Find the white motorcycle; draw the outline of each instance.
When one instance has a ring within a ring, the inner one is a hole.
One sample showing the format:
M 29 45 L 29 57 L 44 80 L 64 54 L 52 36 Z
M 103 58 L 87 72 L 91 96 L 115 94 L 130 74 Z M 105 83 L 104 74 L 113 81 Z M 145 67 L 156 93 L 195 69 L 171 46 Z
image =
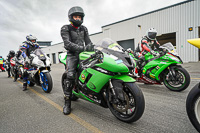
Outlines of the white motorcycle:
M 32 53 L 30 55 L 32 58 L 31 66 L 27 71 L 29 75 L 28 80 L 28 82 L 27 82 L 29 86 L 34 86 L 36 84 L 42 87 L 43 91 L 46 93 L 47 93 L 51 92 L 53 85 L 52 79 L 50 74 L 50 70 L 51 62 L 49 57 L 40 49 L 37 49 Z

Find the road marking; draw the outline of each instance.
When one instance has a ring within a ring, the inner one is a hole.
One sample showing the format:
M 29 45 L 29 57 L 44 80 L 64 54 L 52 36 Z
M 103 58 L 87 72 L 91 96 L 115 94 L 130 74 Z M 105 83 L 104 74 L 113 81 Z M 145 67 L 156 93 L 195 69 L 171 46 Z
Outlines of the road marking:
M 193 79 L 200 79 L 200 78 L 190 78 Z
M 90 131 L 96 133 L 103 133 L 103 132 L 99 130 L 99 129 L 88 123 L 74 114 L 72 113 L 71 112 L 69 116 L 68 114 L 68 116 L 77 122 L 81 125 L 88 129 Z M 56 108 L 62 112 L 63 112 L 63 107 L 62 107 L 46 97 L 33 89 L 29 87 L 28 86 L 29 90 L 30 90 L 37 95 L 43 99 L 47 102 L 52 105 Z M 18 83 L 23 84 L 22 82 L 18 81 L 16 82 L 20 82 Z

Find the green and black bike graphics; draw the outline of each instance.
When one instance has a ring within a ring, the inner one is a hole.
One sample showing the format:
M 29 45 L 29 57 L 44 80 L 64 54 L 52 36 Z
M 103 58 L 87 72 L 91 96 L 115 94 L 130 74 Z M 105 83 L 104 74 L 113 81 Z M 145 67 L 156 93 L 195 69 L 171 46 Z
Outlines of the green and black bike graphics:
M 155 57 L 149 53 L 145 54 L 145 64 L 142 68 L 142 70 L 136 70 L 138 71 L 141 73 L 142 73 L 140 77 L 136 77 L 136 79 L 139 83 L 140 82 L 148 84 L 160 84 L 164 83 L 165 86 L 169 89 L 173 91 L 182 91 L 186 89 L 189 86 L 190 82 L 190 76 L 188 72 L 180 65 L 177 64 L 182 64 L 182 60 L 181 59 L 178 55 L 175 49 L 171 43 L 167 43 L 163 45 L 160 47 L 164 49 L 168 52 L 159 51 L 160 55 L 160 56 Z M 133 56 L 135 61 L 139 60 Z
M 80 62 L 77 68 L 76 80 L 75 85 L 73 91 L 72 100 L 75 100 L 79 98 L 86 100 L 99 105 L 106 108 L 109 108 L 115 117 L 122 121 L 127 122 L 133 122 L 138 120 L 142 115 L 144 111 L 145 105 L 144 97 L 142 92 L 136 84 L 134 79 L 127 75 L 134 69 L 134 65 L 130 58 L 129 54 L 126 52 L 124 52 L 121 46 L 110 39 L 104 39 L 95 45 L 96 52 L 82 52 L 79 56 Z M 62 63 L 66 64 L 66 58 L 62 53 L 59 57 Z M 65 87 L 66 72 L 62 77 L 62 86 Z

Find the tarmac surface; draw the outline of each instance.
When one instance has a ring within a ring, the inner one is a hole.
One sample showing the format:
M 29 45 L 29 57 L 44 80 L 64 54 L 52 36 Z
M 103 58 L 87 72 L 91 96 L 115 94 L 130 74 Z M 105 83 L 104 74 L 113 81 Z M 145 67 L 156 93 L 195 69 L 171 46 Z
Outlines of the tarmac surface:
M 188 88 L 181 92 L 173 92 L 169 90 L 163 85 L 146 85 L 138 82 L 138 84 L 144 95 L 145 101 L 145 110 L 143 116 L 136 122 L 128 124 L 120 121 L 113 116 L 109 109 L 106 109 L 99 106 L 80 99 L 72 103 L 72 113 L 68 116 L 63 115 L 62 111 L 62 107 L 64 103 L 62 87 L 61 86 L 61 77 L 65 67 L 61 64 L 52 65 L 51 75 L 53 80 L 53 88 L 51 93 L 44 93 L 40 86 L 29 87 L 27 91 L 22 91 L 22 80 L 18 80 L 18 82 L 13 82 L 13 78 L 7 78 L 7 72 L 0 72 L 0 133 L 56 133 L 66 132 L 75 133 L 79 132 L 84 133 L 94 132 L 117 133 L 127 133 L 131 132 L 140 133 L 195 133 L 197 132 L 188 119 L 186 111 L 186 99 L 189 92 L 200 80 L 200 62 L 193 63 L 185 63 L 182 65 L 189 73 L 191 78 L 191 82 Z

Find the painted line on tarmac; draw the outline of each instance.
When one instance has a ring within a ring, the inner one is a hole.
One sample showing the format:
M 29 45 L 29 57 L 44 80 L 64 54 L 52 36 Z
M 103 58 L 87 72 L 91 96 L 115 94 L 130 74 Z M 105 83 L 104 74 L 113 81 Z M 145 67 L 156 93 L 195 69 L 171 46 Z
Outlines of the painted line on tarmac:
M 71 112 L 68 116 L 77 122 L 81 125 L 83 126 L 90 131 L 96 133 L 103 133 L 103 132 L 99 130 L 99 129 L 88 123 L 74 114 L 72 113 Z M 63 107 L 62 107 L 46 97 L 33 89 L 29 87 L 28 86 L 29 90 L 30 90 L 41 98 L 43 99 L 47 102 L 52 105 L 56 108 L 62 112 L 63 112 Z M 23 84 L 22 82 L 18 81 L 16 82 L 20 82 L 18 83 Z
M 200 79 L 200 78 L 190 78 L 193 79 Z

